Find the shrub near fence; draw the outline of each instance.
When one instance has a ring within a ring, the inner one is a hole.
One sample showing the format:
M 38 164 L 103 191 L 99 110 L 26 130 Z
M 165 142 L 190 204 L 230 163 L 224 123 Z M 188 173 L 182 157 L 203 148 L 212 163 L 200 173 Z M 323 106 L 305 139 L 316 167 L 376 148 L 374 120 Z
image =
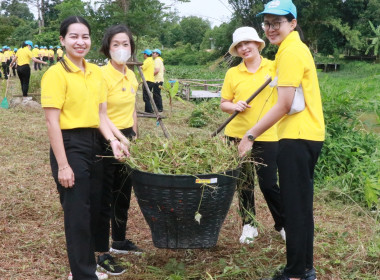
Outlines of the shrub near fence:
M 380 190 L 380 135 L 375 132 L 368 131 L 359 119 L 359 115 L 365 112 L 378 115 L 377 125 L 380 125 L 377 109 L 380 98 L 380 93 L 377 86 L 380 81 L 380 65 L 356 62 L 343 65 L 343 71 L 331 73 L 319 73 L 326 126 L 326 139 L 316 170 L 316 184 L 319 189 L 331 190 L 334 198 L 339 198 L 345 200 L 352 200 L 369 207 L 374 207 L 379 204 Z

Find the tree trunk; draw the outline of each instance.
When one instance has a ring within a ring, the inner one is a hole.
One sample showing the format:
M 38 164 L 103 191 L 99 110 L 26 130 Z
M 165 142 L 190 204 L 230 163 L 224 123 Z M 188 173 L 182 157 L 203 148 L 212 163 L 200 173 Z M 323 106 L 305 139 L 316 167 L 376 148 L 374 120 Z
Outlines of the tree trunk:
M 37 0 L 36 3 L 37 1 L 38 18 L 39 34 L 42 34 L 42 31 L 44 27 L 44 17 L 45 9 L 44 0 Z
M 120 5 L 125 15 L 126 13 L 127 15 L 128 10 L 129 12 L 130 0 L 119 0 Z

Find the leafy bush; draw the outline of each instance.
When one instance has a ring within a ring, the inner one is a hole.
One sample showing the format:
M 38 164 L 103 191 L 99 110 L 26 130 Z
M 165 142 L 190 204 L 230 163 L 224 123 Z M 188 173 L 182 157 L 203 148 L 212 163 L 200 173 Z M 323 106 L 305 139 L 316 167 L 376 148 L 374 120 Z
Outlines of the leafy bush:
M 358 62 L 346 64 L 342 67 L 342 71 L 334 73 L 320 73 L 320 81 L 326 125 L 326 138 L 319 161 L 316 168 L 316 185 L 322 189 L 333 190 L 333 198 L 340 198 L 344 200 L 353 200 L 362 205 L 370 207 L 378 205 L 380 194 L 380 136 L 374 132 L 367 131 L 359 119 L 359 115 L 364 112 L 376 115 L 380 96 L 377 86 L 380 78 L 378 70 L 379 66 Z

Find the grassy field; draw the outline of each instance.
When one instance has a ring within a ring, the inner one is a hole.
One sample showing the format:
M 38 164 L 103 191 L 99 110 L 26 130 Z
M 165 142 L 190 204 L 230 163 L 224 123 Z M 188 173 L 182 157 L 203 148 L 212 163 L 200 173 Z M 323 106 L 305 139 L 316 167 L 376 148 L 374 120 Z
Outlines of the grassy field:
M 49 146 L 43 110 L 12 108 L 8 110 L 0 109 L 0 257 L 0 279 L 66 279 L 69 272 L 63 228 L 63 216 L 55 185 L 51 176 L 48 155 Z M 112 279 L 168 279 L 172 280 L 189 279 L 257 279 L 268 276 L 279 266 L 285 263 L 285 245 L 280 236 L 273 228 L 273 222 L 260 191 L 257 191 L 257 218 L 260 223 L 258 238 L 249 246 L 240 244 L 238 240 L 241 233 L 241 224 L 237 211 L 237 201 L 235 197 L 220 234 L 217 246 L 211 249 L 181 250 L 158 249 L 153 246 L 150 231 L 133 196 L 128 225 L 128 238 L 132 240 L 146 252 L 141 256 L 127 256 L 119 259 L 128 267 L 128 273 Z M 380 279 L 380 233 L 378 212 L 370 210 L 361 204 L 356 202 L 332 199 L 331 189 L 325 189 L 320 186 L 316 189 L 315 202 L 315 265 L 319 280 L 358 279 Z M 372 109 L 375 103 L 379 101 L 378 82 L 380 78 L 379 67 L 360 65 L 344 67 L 340 73 L 320 73 L 321 89 L 337 93 L 336 102 L 345 102 L 352 106 L 360 106 L 361 116 L 366 116 L 365 129 L 378 132 L 378 121 Z M 192 128 L 187 125 L 191 112 L 201 104 L 174 102 L 172 115 L 168 113 L 168 99 L 164 98 L 165 117 L 164 122 L 173 137 L 182 138 L 191 133 L 201 134 L 207 137 L 227 116 L 216 111 L 208 113 L 208 125 L 202 128 Z M 161 130 L 154 119 L 139 118 L 139 137 L 149 134 L 162 134 Z M 182 71 L 195 71 L 186 78 L 193 77 L 197 73 L 204 78 L 223 78 L 223 72 L 202 71 L 198 68 L 188 68 Z M 12 77 L 8 96 L 19 93 L 19 80 Z M 138 95 L 138 107 L 141 111 L 143 107 L 141 91 Z M 368 93 L 360 98 L 354 93 L 360 90 Z M 341 98 L 342 90 L 350 101 Z M 172 68 L 171 73 L 179 73 L 179 69 Z M 32 92 L 38 92 L 38 82 L 36 85 Z M 34 78 L 38 80 L 40 76 L 33 73 Z M 2 86 L 0 93 L 5 92 Z

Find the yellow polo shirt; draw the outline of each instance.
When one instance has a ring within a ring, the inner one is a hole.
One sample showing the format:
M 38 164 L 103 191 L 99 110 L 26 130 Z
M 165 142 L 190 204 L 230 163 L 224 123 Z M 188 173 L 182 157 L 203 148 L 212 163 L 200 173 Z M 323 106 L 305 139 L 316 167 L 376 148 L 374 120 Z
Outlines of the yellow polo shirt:
M 146 81 L 155 82 L 154 73 L 154 61 L 152 57 L 147 57 L 144 61 L 142 67 L 143 73 L 146 80 Z
M 28 46 L 26 46 L 23 48 L 18 50 L 16 54 L 17 60 L 17 65 L 20 66 L 25 65 L 29 65 L 31 58 L 32 60 L 33 55 L 31 51 L 29 50 Z
M 54 57 L 54 50 L 50 49 L 49 51 L 48 49 L 48 56 L 50 57 Z
M 8 60 L 10 59 L 11 55 L 11 51 L 8 50 L 4 52 L 5 59 Z
M 249 72 L 244 62 L 236 66 L 229 69 L 226 74 L 221 93 L 221 97 L 234 103 L 241 101 L 246 101 L 269 77 L 273 77 L 274 73 L 274 62 L 265 58 L 261 57 L 261 63 L 257 71 L 254 73 Z M 237 138 L 242 138 L 248 130 L 254 126 L 273 106 L 277 100 L 277 90 L 268 86 L 249 103 L 251 107 L 238 114 L 225 128 L 225 135 Z M 255 139 L 257 141 L 278 141 L 277 132 L 277 126 L 275 125 Z
M 67 72 L 60 62 L 50 67 L 43 76 L 41 82 L 41 105 L 45 108 L 50 107 L 60 109 L 60 125 L 61 129 L 87 128 L 98 128 L 100 124 L 99 115 L 99 104 L 105 102 L 107 93 L 101 69 L 96 65 L 84 61 L 85 69 L 85 73 L 75 65 L 65 56 L 64 59 L 72 72 Z
M 39 55 L 42 57 L 46 56 L 45 55 L 45 50 L 44 49 L 40 49 L 39 51 Z
M 160 57 L 154 58 L 155 68 L 159 68 L 159 72 L 155 75 L 154 74 L 155 82 L 163 82 L 164 80 L 164 68 L 163 59 Z
M 63 55 L 63 50 L 61 49 L 57 49 L 57 57 L 62 57 Z
M 38 48 L 34 48 L 32 51 L 33 57 L 38 58 L 39 58 L 39 54 L 40 50 Z
M 108 93 L 107 98 L 107 114 L 110 119 L 118 129 L 123 129 L 128 128 L 133 126 L 134 122 L 133 117 L 133 113 L 135 109 L 136 94 L 138 86 L 138 83 L 136 78 L 134 72 L 126 67 L 126 73 L 125 75 L 120 72 L 114 68 L 110 62 L 105 66 L 101 67 L 103 74 Z
M 0 62 L 6 62 L 5 59 L 4 53 L 0 52 Z
M 305 108 L 302 112 L 291 115 L 287 115 L 279 121 L 278 128 L 279 139 L 287 138 L 288 139 L 302 139 L 316 141 L 323 141 L 325 138 L 325 126 L 320 91 L 317 74 L 313 58 L 308 48 L 300 39 L 298 32 L 292 31 L 281 44 L 276 55 L 275 60 L 278 78 L 278 87 L 287 87 L 291 86 L 296 88 L 302 85 L 305 99 Z

